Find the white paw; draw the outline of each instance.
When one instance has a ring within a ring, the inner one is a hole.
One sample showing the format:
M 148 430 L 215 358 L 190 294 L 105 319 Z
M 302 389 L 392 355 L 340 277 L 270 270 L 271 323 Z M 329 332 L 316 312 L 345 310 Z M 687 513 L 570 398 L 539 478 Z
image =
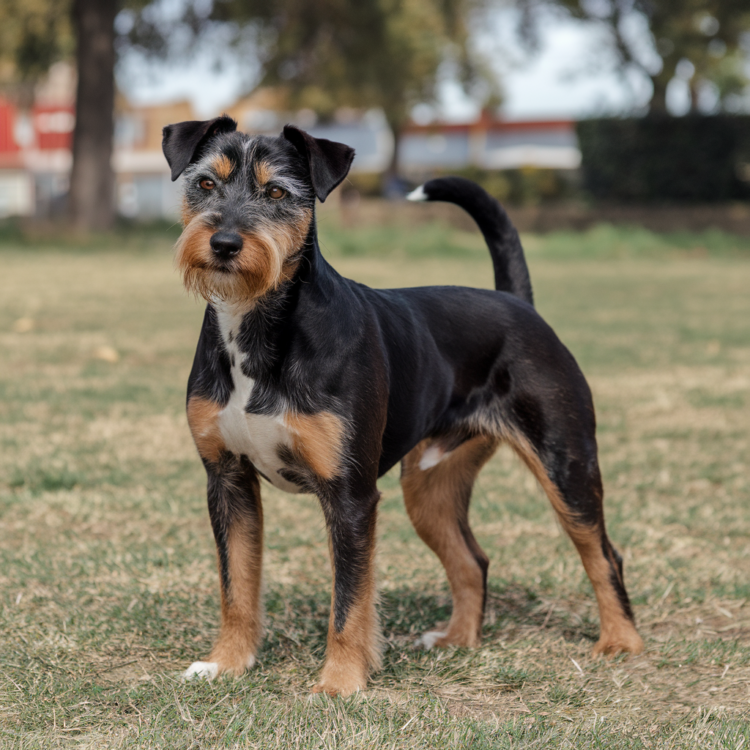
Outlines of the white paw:
M 218 663 L 212 662 L 195 661 L 182 675 L 183 680 L 202 679 L 212 680 L 217 676 L 219 667 Z
M 430 650 L 440 638 L 446 636 L 447 632 L 439 631 L 427 631 L 414 642 L 414 648 L 422 648 L 426 650 Z

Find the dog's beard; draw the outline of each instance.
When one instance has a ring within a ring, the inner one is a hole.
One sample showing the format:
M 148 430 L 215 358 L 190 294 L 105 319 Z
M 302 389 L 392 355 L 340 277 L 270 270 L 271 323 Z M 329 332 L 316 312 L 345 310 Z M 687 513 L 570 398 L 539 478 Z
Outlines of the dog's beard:
M 192 219 L 185 228 L 176 246 L 176 262 L 183 275 L 183 282 L 188 291 L 209 301 L 222 301 L 243 302 L 258 299 L 290 279 L 297 265 L 296 252 L 301 246 L 304 235 L 301 231 L 304 227 L 276 226 L 272 229 L 261 224 L 255 227 L 252 232 L 241 232 L 243 247 L 239 254 L 222 266 L 214 257 L 209 243 L 213 231 L 198 216 Z

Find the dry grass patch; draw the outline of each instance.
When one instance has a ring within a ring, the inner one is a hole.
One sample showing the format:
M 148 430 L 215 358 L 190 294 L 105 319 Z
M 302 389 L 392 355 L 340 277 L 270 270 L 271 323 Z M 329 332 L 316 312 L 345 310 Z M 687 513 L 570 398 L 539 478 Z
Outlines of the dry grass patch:
M 603 660 L 588 656 L 599 630 L 595 602 L 579 561 L 530 474 L 503 448 L 480 475 L 471 509 L 476 536 L 490 557 L 490 591 L 482 648 L 424 653 L 410 648 L 418 634 L 449 617 L 448 591 L 441 568 L 407 523 L 396 471 L 383 478 L 378 563 L 386 646 L 385 665 L 366 694 L 343 701 L 308 696 L 322 660 L 328 616 L 330 575 L 323 523 L 316 499 L 265 488 L 267 631 L 258 667 L 239 680 L 183 684 L 178 671 L 209 650 L 218 624 L 218 585 L 200 467 L 184 418 L 184 388 L 202 312 L 181 290 L 168 251 L 87 253 L 3 249 L 0 299 L 0 744 L 4 747 L 414 747 L 738 747 L 747 742 L 750 701 L 750 395 L 749 273 L 742 259 L 689 260 L 550 258 L 537 238 L 530 256 L 539 308 L 578 357 L 595 391 L 610 534 L 625 557 L 625 573 L 647 649 L 639 658 Z M 380 257 L 337 257 L 340 271 L 378 286 L 450 282 L 489 286 L 492 271 L 473 238 L 457 234 L 455 256 L 412 259 L 400 249 Z

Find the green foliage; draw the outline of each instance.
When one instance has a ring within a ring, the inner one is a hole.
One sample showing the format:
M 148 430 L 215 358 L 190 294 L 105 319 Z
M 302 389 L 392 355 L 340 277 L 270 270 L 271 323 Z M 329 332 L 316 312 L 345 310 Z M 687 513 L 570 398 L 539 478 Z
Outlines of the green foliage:
M 302 0 L 280 0 L 274 3 L 224 0 L 215 3 L 211 19 L 254 28 L 254 39 L 261 44 L 265 83 L 287 88 L 296 106 L 308 107 L 327 117 L 343 104 L 356 107 L 382 107 L 392 127 L 399 129 L 414 104 L 435 99 L 440 64 L 451 61 L 456 67 L 459 79 L 469 87 L 485 71 L 476 54 L 468 45 L 467 17 L 477 3 L 472 0 L 323 0 L 313 3 Z
M 46 75 L 52 65 L 60 60 L 70 60 L 75 56 L 76 38 L 72 15 L 74 0 L 4 0 L 0 5 L 0 85 L 22 99 L 23 104 L 29 104 L 33 96 L 33 86 Z M 133 15 L 151 3 L 147 0 L 122 0 L 118 6 L 127 14 Z M 126 49 L 128 40 L 127 35 L 119 35 L 118 50 Z
M 750 238 L 731 234 L 715 229 L 698 232 L 677 232 L 657 233 L 639 226 L 617 226 L 609 224 L 600 224 L 582 232 L 569 230 L 552 232 L 542 239 L 536 236 L 525 236 L 524 241 L 527 255 L 549 259 L 584 258 L 601 260 L 644 259 L 665 260 L 705 258 L 750 258 Z
M 474 167 L 469 167 L 462 170 L 453 170 L 449 173 L 465 177 L 478 183 L 491 195 L 501 201 L 516 205 L 535 205 L 546 201 L 563 199 L 574 196 L 576 192 L 575 176 L 568 170 L 531 167 L 501 170 L 486 170 Z
M 662 116 L 622 119 L 598 119 L 579 122 L 577 127 L 585 186 L 595 199 L 649 202 L 677 201 L 682 202 L 706 202 L 738 200 L 750 197 L 750 183 L 747 179 L 747 171 L 750 160 L 750 117 L 718 115 L 714 116 L 691 115 L 681 118 Z
M 736 101 L 748 85 L 746 65 L 746 36 L 750 28 L 750 7 L 746 0 L 605 0 L 594 3 L 583 0 L 550 0 L 550 5 L 606 30 L 610 43 L 610 52 L 622 72 L 635 71 L 650 78 L 654 87 L 650 104 L 652 112 L 666 112 L 666 86 L 678 76 L 689 83 L 692 111 L 697 111 L 700 94 L 708 90 L 716 97 L 719 109 L 736 109 Z M 522 11 L 522 36 L 534 43 L 536 39 L 537 0 L 515 0 Z M 601 48 L 596 48 L 593 69 L 600 70 L 602 58 Z M 633 31 L 645 22 L 647 33 Z
M 20 90 L 27 96 L 31 95 L 29 87 L 45 74 L 54 62 L 72 55 L 75 45 L 70 15 L 72 0 L 9 0 L 0 4 L 0 81 L 5 88 L 16 92 Z
M 490 170 L 470 166 L 462 169 L 434 170 L 429 174 L 429 178 L 447 175 L 455 175 L 464 177 L 478 183 L 491 195 L 501 201 L 514 205 L 535 205 L 546 202 L 577 197 L 580 190 L 578 174 L 571 170 L 563 170 L 535 167 L 531 166 L 518 169 Z M 376 173 L 355 173 L 347 176 L 347 185 L 353 188 L 363 196 L 376 197 L 382 195 L 382 176 Z

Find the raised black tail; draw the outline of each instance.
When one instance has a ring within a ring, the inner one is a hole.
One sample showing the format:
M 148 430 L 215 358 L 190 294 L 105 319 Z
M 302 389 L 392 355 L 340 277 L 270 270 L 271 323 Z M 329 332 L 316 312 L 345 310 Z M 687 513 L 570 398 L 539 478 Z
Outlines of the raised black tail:
M 475 220 L 487 243 L 493 263 L 495 278 L 495 286 L 497 290 L 508 292 L 533 305 L 533 296 L 529 273 L 519 235 L 502 206 L 476 183 L 460 177 L 445 177 L 428 181 L 406 197 L 411 200 L 451 202 L 461 207 Z

